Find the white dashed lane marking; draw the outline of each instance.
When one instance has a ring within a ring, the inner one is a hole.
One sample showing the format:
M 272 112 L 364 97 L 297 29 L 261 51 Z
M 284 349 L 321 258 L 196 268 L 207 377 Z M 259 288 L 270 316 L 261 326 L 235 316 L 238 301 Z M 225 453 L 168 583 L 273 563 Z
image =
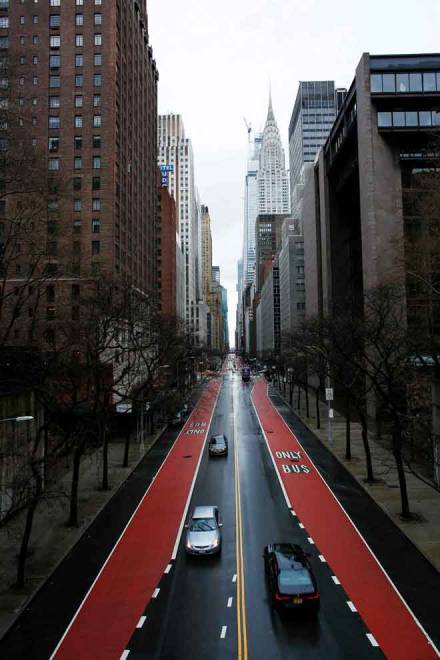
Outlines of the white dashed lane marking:
M 238 575 L 234 574 L 232 579 L 232 583 L 233 582 L 235 583 L 237 580 L 237 576 Z
M 136 628 L 142 628 L 145 622 L 146 618 L 146 616 L 141 616 L 136 626 Z
M 314 545 L 314 542 L 312 538 L 310 537 L 308 537 L 308 542 L 313 545 Z
M 166 574 L 168 574 L 170 571 L 172 567 L 172 564 L 168 564 L 164 572 Z
M 231 597 L 228 598 L 227 606 L 228 608 L 232 607 L 233 598 Z
M 335 584 L 340 585 L 340 581 L 339 580 L 336 576 L 332 575 L 331 577 Z
M 130 650 L 124 650 L 122 654 L 121 655 L 120 660 L 125 660 L 128 656 L 130 652 Z
M 379 647 L 379 645 L 377 641 L 376 641 L 374 637 L 371 633 L 367 633 L 366 635 L 373 647 Z
M 319 557 L 320 561 L 324 563 L 326 563 L 326 561 L 323 555 L 320 554 Z
M 355 606 L 351 601 L 347 601 L 347 604 L 351 611 L 353 612 L 357 612 L 357 610 Z
M 160 591 L 160 588 L 156 588 L 153 593 L 152 596 L 152 598 L 157 598 L 158 595 Z
M 300 528 L 303 529 L 304 529 L 304 525 L 300 522 L 298 523 Z
M 296 516 L 296 512 L 293 510 L 291 510 L 292 515 L 295 516 Z
M 224 639 L 226 637 L 227 627 L 228 626 L 222 626 L 220 637 L 222 639 Z

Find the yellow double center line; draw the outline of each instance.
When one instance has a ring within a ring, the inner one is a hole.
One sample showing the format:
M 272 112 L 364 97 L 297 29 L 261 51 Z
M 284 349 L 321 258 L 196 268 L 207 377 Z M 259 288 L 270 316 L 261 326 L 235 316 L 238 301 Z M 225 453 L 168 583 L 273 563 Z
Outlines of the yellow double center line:
M 237 616 L 238 660 L 247 660 L 248 656 L 247 637 L 245 600 L 244 577 L 243 536 L 240 488 L 239 454 L 238 449 L 238 444 L 237 423 L 235 409 L 236 381 L 233 384 L 232 410 L 233 420 L 233 433 L 235 472 L 236 536 L 236 569 L 237 573 L 236 590 Z

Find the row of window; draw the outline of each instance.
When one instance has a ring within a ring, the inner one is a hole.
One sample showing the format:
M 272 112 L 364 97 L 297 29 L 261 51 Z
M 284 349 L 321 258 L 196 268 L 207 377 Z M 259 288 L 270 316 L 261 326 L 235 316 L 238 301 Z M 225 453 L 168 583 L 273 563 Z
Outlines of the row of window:
M 60 7 L 61 5 L 61 0 L 50 0 L 49 5 L 52 7 Z M 76 7 L 77 6 L 83 6 L 84 4 L 84 0 L 75 0 Z M 93 0 L 95 6 L 100 6 L 103 4 L 102 0 Z M 24 0 L 20 0 L 21 4 L 24 4 Z M 38 0 L 34 0 L 34 3 L 38 3 Z
M 432 111 L 428 110 L 418 111 L 398 111 L 380 111 L 377 113 L 378 125 L 379 128 L 390 127 L 423 127 L 440 126 L 440 111 Z
M 370 75 L 370 89 L 371 93 L 425 93 L 440 92 L 440 72 L 404 72 L 400 73 L 382 73 Z
M 48 137 L 48 150 L 51 152 L 58 152 L 60 147 L 60 137 Z M 100 149 L 102 145 L 101 139 L 101 135 L 92 135 L 92 149 Z M 74 136 L 74 148 L 77 150 L 82 149 L 83 141 L 83 136 Z
M 48 158 L 48 170 L 53 171 L 59 171 L 60 167 L 60 159 L 56 157 Z M 92 169 L 101 169 L 102 162 L 100 156 L 92 157 Z M 77 170 L 82 169 L 83 161 L 82 157 L 74 157 L 74 169 Z
M 61 59 L 60 55 L 50 55 L 49 64 L 50 68 L 59 68 L 61 64 Z M 84 58 L 83 54 L 75 54 L 75 67 L 84 67 Z M 93 57 L 93 62 L 94 66 L 102 66 L 102 53 L 95 53 Z
M 49 39 L 49 44 L 51 49 L 59 49 L 61 46 L 61 36 L 57 35 L 51 35 Z M 100 33 L 95 33 L 93 40 L 94 46 L 103 46 L 103 35 Z M 84 36 L 81 34 L 77 34 L 75 37 L 75 46 L 80 47 L 84 46 Z M 24 46 L 24 37 L 20 37 L 20 43 Z M 33 44 L 38 43 L 38 36 L 36 43 L 33 36 Z M 82 64 L 77 64 L 77 66 L 82 66 Z M 23 42 L 21 41 L 23 38 Z
M 61 127 L 60 116 L 48 116 L 48 127 L 51 129 L 58 129 Z M 83 128 L 84 123 L 82 115 L 76 115 L 74 119 L 74 128 Z M 102 124 L 102 115 L 93 115 L 93 128 L 100 128 Z

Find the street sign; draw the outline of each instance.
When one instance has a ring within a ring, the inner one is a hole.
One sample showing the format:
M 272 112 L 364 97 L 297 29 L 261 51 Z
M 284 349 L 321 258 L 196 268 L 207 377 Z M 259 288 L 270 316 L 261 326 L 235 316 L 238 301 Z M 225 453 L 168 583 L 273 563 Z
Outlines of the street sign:
M 334 410 L 331 408 L 329 408 L 328 415 L 329 413 L 329 418 L 332 419 L 334 418 Z
M 326 389 L 325 387 L 326 401 L 332 401 L 333 399 L 333 388 L 329 387 L 327 387 Z

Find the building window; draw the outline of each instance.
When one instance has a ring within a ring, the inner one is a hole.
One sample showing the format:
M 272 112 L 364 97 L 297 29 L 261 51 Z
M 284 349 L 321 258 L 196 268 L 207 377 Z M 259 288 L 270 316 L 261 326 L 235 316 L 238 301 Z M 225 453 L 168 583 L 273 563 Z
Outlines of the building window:
M 102 86 L 102 74 L 94 74 L 93 78 L 94 86 Z
M 82 178 L 80 177 L 74 177 L 73 180 L 73 189 L 74 191 L 78 191 L 81 190 L 82 186 Z
M 81 211 L 82 205 L 82 200 L 79 198 L 75 198 L 74 201 L 74 211 L 76 212 Z
M 79 54 L 75 55 L 75 66 L 78 67 L 82 67 L 84 62 L 83 56 L 82 54 Z
M 75 25 L 78 26 L 83 26 L 84 22 L 84 15 L 82 14 L 76 14 L 75 17 Z
M 82 158 L 80 157 L 75 157 L 74 160 L 74 169 L 77 170 L 82 168 Z
M 46 301 L 47 303 L 51 303 L 55 302 L 55 288 L 52 286 L 47 286 L 46 289 Z
M 76 150 L 82 148 L 82 136 L 75 136 L 74 139 L 74 147 Z
M 33 35 L 32 38 L 32 44 L 34 45 L 38 45 L 39 41 L 39 39 L 38 35 Z
M 93 118 L 93 128 L 97 128 L 101 127 L 101 115 L 94 115 Z
M 99 135 L 94 135 L 93 138 L 93 149 L 100 149 L 101 147 L 101 136 Z
M 60 86 L 60 76 L 51 75 L 50 77 L 49 75 L 49 87 L 52 88 L 59 88 Z
M 378 127 L 385 127 L 392 126 L 392 113 L 390 112 L 381 111 L 377 113 L 378 119 Z
M 49 158 L 48 161 L 48 170 L 53 171 L 58 171 L 59 169 L 59 159 L 57 158 Z
M 101 209 L 101 202 L 100 198 L 93 198 L 92 201 L 92 210 L 95 211 L 100 211 Z
M 92 190 L 100 190 L 101 188 L 101 182 L 100 177 L 94 176 L 92 179 Z
M 50 35 L 50 48 L 55 49 L 61 48 L 60 47 L 61 43 L 61 39 L 60 36 L 56 35 L 52 35 L 51 37 Z
M 49 99 L 49 107 L 52 108 L 59 108 L 60 106 L 60 97 L 58 96 L 50 96 Z
M 51 152 L 58 152 L 59 148 L 59 138 L 57 137 L 49 137 L 48 140 L 48 150 Z
M 49 26 L 52 28 L 56 28 L 60 27 L 60 15 L 55 14 L 51 14 L 49 17 Z
M 100 107 L 101 105 L 101 95 L 99 94 L 94 94 L 93 99 L 93 106 L 96 107 Z
M 92 233 L 100 233 L 100 230 L 101 222 L 99 218 L 93 218 L 92 221 Z
M 75 43 L 76 47 L 83 47 L 84 43 L 84 39 L 82 34 L 77 34 L 75 37 Z
M 82 115 L 76 115 L 75 117 L 74 124 L 75 128 L 82 128 L 83 126 L 83 120 Z
M 94 35 L 94 45 L 97 46 L 102 46 L 102 34 L 98 33 Z
M 81 74 L 76 74 L 75 77 L 75 87 L 82 87 L 83 85 L 83 75 Z
M 92 243 L 92 256 L 95 256 L 100 254 L 100 241 L 98 240 L 93 240 Z
M 93 169 L 100 169 L 101 167 L 101 157 L 93 157 Z
M 60 66 L 60 55 L 50 55 L 49 62 L 50 69 L 51 68 L 59 68 Z
M 102 55 L 100 54 L 94 54 L 94 66 L 101 66 L 102 64 Z
M 102 14 L 100 13 L 95 13 L 94 16 L 94 25 L 101 25 L 102 23 Z
M 59 129 L 60 127 L 60 118 L 57 116 L 49 116 L 48 121 L 48 128 L 51 129 Z
M 75 107 L 78 108 L 79 108 L 83 107 L 83 96 L 81 95 L 76 95 L 75 98 Z
M 50 6 L 55 7 L 59 7 L 61 4 L 61 0 L 50 0 Z

